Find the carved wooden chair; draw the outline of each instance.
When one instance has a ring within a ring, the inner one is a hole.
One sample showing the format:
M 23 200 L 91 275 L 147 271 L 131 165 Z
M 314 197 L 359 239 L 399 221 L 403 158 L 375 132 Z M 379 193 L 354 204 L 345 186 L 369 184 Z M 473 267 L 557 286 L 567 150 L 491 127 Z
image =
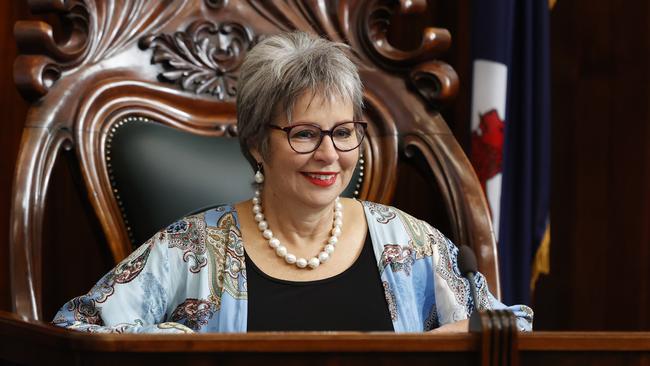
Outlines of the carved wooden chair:
M 24 96 L 32 102 L 25 128 L 15 176 L 10 248 L 11 280 L 14 312 L 27 319 L 41 318 L 41 272 L 40 263 L 44 204 L 57 151 L 64 149 L 73 150 L 79 162 L 81 175 L 115 261 L 119 261 L 156 229 L 204 204 L 226 202 L 249 196 L 250 168 L 237 150 L 234 99 L 238 68 L 245 53 L 263 36 L 297 28 L 350 44 L 358 59 L 365 90 L 366 118 L 371 123 L 363 157 L 347 195 L 394 205 L 430 220 L 455 242 L 471 245 L 479 256 L 479 269 L 484 273 L 493 292 L 498 296 L 499 288 L 495 242 L 487 204 L 470 163 L 438 111 L 438 107 L 454 98 L 459 85 L 452 67 L 435 59 L 450 46 L 450 33 L 443 29 L 426 28 L 419 48 L 408 52 L 394 48 L 386 38 L 391 17 L 399 13 L 423 13 L 427 3 L 422 0 L 322 1 L 202 0 L 184 1 L 114 0 L 29 0 L 33 12 L 55 12 L 60 18 L 62 35 L 55 38 L 51 26 L 41 21 L 20 21 L 14 27 L 20 53 L 14 68 L 16 84 Z M 228 169 L 232 181 L 219 180 L 219 170 Z

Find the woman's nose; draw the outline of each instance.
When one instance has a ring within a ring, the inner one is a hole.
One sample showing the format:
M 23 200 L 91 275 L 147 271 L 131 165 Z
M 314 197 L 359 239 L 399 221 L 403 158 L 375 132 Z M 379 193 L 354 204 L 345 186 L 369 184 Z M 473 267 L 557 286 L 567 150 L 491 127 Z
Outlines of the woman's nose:
M 316 159 L 328 162 L 332 162 L 338 160 L 339 156 L 338 152 L 334 146 L 331 136 L 323 136 L 320 146 L 315 150 L 314 157 Z

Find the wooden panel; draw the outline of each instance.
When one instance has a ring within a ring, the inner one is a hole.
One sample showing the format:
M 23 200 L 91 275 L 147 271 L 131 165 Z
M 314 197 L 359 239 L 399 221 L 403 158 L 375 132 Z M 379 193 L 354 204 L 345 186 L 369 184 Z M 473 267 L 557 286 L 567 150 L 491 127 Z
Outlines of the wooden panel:
M 519 339 L 520 361 L 522 365 L 591 365 L 603 366 L 610 365 L 633 365 L 646 366 L 650 361 L 650 332 L 637 332 L 631 333 L 617 332 L 535 332 L 527 334 L 522 334 Z
M 553 124 L 552 241 L 551 275 L 540 280 L 536 301 L 536 329 L 624 330 L 649 330 L 650 325 L 648 316 L 650 285 L 649 245 L 650 203 L 648 189 L 650 185 L 650 117 L 648 110 L 650 67 L 648 51 L 650 47 L 649 6 L 647 2 L 633 2 L 622 8 L 616 1 L 598 2 L 582 1 L 559 1 L 551 14 Z
M 612 36 L 610 45 L 615 63 L 612 67 L 612 116 L 608 123 L 611 142 L 611 153 L 608 165 L 610 189 L 609 193 L 610 205 L 607 211 L 611 226 L 607 239 L 605 256 L 610 257 L 609 252 L 618 254 L 603 268 L 612 269 L 603 272 L 618 273 L 608 278 L 612 285 L 610 294 L 620 293 L 616 306 L 622 309 L 630 309 L 630 316 L 619 319 L 608 317 L 606 323 L 607 329 L 649 330 L 650 326 L 648 315 L 650 287 L 650 239 L 648 235 L 650 202 L 648 192 L 650 188 L 650 116 L 648 102 L 650 98 L 650 34 L 648 26 L 650 19 L 650 3 L 642 2 L 632 7 L 621 7 L 616 3 L 612 4 L 613 19 Z M 602 314 L 611 314 L 611 308 L 602 308 Z

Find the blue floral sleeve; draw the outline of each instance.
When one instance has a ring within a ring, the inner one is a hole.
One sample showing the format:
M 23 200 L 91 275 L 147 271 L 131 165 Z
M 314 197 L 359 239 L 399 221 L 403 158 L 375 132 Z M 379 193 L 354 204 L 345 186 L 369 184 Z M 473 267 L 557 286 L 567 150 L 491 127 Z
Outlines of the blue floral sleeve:
M 469 317 L 474 308 L 474 302 L 472 298 L 469 281 L 462 276 L 458 267 L 457 259 L 459 250 L 450 240 L 433 228 L 430 229 L 438 232 L 436 241 L 438 246 L 439 260 L 436 270 L 440 279 L 447 283 L 458 303 L 464 307 L 465 316 Z M 481 273 L 477 273 L 474 277 L 475 284 L 477 289 L 477 295 L 479 303 L 475 308 L 482 309 L 502 309 L 509 310 L 515 315 L 519 331 L 532 331 L 533 316 L 533 312 L 531 308 L 525 305 L 517 305 L 507 306 L 495 298 L 489 290 L 488 284 L 485 278 Z M 456 321 L 461 319 L 453 319 Z
M 187 333 L 193 331 L 182 324 L 165 321 L 168 298 L 166 285 L 168 273 L 167 256 L 166 248 L 158 244 L 154 237 L 141 246 L 108 273 L 86 294 L 72 299 L 59 310 L 52 322 L 56 326 L 87 332 L 108 333 Z

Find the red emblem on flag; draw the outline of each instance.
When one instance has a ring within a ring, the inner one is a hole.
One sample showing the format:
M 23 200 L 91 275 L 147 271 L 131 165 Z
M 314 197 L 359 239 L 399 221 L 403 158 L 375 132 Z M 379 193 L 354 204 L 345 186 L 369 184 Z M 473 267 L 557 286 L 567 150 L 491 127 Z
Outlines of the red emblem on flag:
M 502 162 L 505 124 L 498 114 L 497 110 L 493 109 L 480 116 L 480 122 L 478 128 L 472 132 L 472 152 L 471 160 L 476 172 L 482 187 L 485 193 L 487 181 L 498 174 L 502 171 Z

